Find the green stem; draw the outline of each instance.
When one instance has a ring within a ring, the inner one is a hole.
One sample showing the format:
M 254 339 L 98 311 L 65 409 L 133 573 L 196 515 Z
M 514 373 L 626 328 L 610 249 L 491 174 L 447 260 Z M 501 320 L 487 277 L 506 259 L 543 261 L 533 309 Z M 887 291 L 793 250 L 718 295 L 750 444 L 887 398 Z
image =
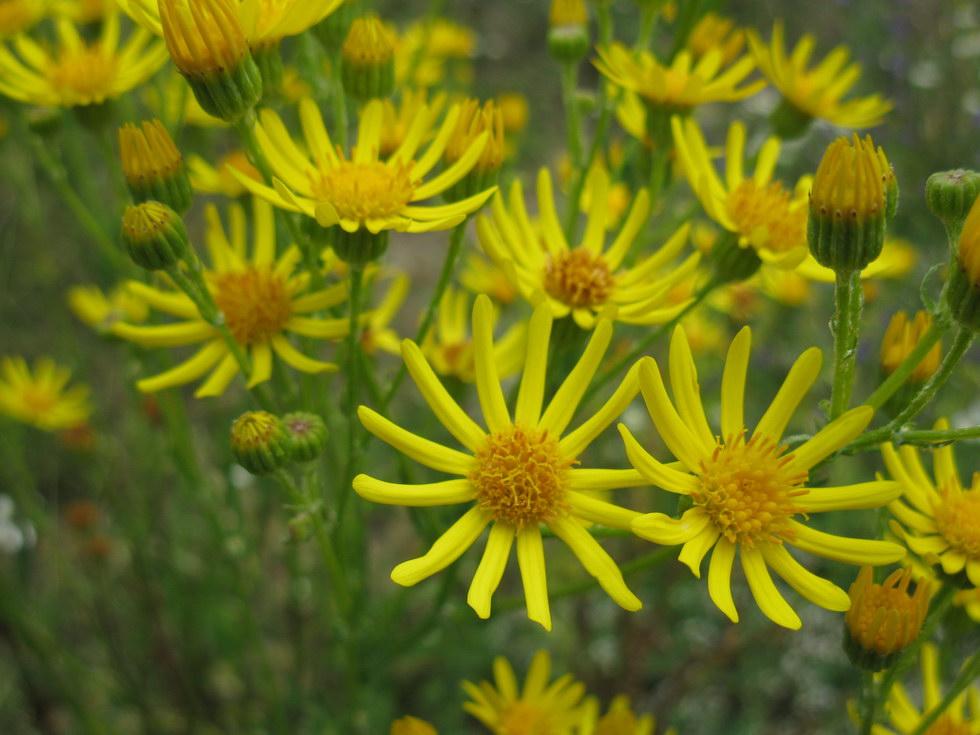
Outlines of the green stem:
M 582 168 L 582 132 L 580 108 L 577 98 L 578 76 L 576 62 L 561 62 L 562 95 L 567 127 L 567 145 L 573 174 L 577 174 Z
M 641 12 L 640 25 L 636 43 L 634 45 L 633 52 L 638 52 L 649 48 L 658 11 L 652 3 L 644 3 Z
M 347 99 L 344 91 L 340 72 L 342 61 L 341 48 L 336 48 L 330 55 L 331 71 L 334 83 L 331 96 L 331 100 L 333 109 L 334 139 L 343 149 L 347 151 L 348 141 L 348 122 Z
M 421 345 L 428 333 L 436 317 L 439 305 L 455 271 L 461 251 L 468 220 L 465 220 L 454 228 L 440 275 L 435 289 L 427 307 L 421 323 L 415 335 L 414 340 L 417 345 Z M 403 362 L 379 405 L 379 411 L 383 412 L 387 408 L 407 374 L 407 368 Z
M 924 715 L 916 727 L 909 735 L 924 735 L 940 716 L 949 709 L 953 702 L 961 693 L 967 687 L 973 683 L 980 674 L 980 653 L 975 653 L 963 666 L 953 683 L 949 686 L 943 698 L 937 705 Z
M 861 720 L 859 734 L 861 735 L 871 735 L 876 716 L 877 704 L 877 698 L 875 690 L 875 686 L 874 673 L 869 671 L 861 671 L 860 710 Z
M 633 350 L 618 360 L 595 380 L 585 394 L 582 400 L 582 406 L 599 390 L 623 370 L 631 365 L 646 353 L 650 346 L 677 324 L 680 320 L 702 302 L 716 286 L 715 281 L 709 281 L 695 296 L 693 300 L 679 313 L 671 320 L 659 326 L 638 342 Z
M 880 408 L 901 386 L 913 372 L 929 351 L 949 328 L 950 324 L 945 319 L 935 318 L 927 331 L 920 339 L 916 345 L 899 366 L 871 395 L 865 402 L 865 405 L 869 405 L 876 409 Z
M 51 153 L 46 144 L 37 134 L 28 130 L 27 138 L 35 158 L 41 166 L 79 223 L 94 241 L 107 262 L 118 272 L 122 269 L 124 263 L 120 250 L 113 238 L 109 236 L 103 226 L 76 192 L 69 180 L 66 169 Z
M 360 452 L 356 430 L 360 383 L 360 358 L 359 354 L 362 350 L 361 341 L 360 319 L 364 272 L 363 264 L 351 262 L 349 266 L 350 291 L 349 300 L 349 331 L 347 341 L 347 415 L 348 422 L 347 451 L 343 483 L 340 489 L 337 510 L 337 524 L 342 527 L 344 514 L 352 491 L 351 483 L 356 474 Z
M 566 238 L 570 243 L 575 239 L 581 199 L 589 172 L 606 137 L 612 114 L 619 101 L 620 93 L 618 89 L 610 96 L 608 87 L 611 85 L 606 85 L 607 92 L 603 96 L 603 102 L 593 139 L 585 160 L 580 170 L 573 172 L 573 184 L 570 194 L 564 230 Z
M 855 373 L 860 317 L 863 298 L 859 271 L 838 271 L 836 275 L 835 298 L 835 310 L 831 325 L 834 338 L 834 370 L 830 414 L 830 420 L 836 419 L 846 411 L 850 403 Z
M 599 44 L 604 47 L 609 46 L 613 39 L 613 22 L 610 7 L 611 3 L 607 4 L 600 4 L 596 6 L 597 14 L 597 20 L 599 31 Z
M 891 441 L 896 444 L 919 444 L 923 445 L 947 443 L 954 441 L 967 439 L 980 438 L 980 426 L 960 429 L 938 430 L 912 430 L 890 434 L 883 434 L 878 430 L 862 435 L 845 447 L 845 451 L 858 450 L 879 444 L 884 441 Z

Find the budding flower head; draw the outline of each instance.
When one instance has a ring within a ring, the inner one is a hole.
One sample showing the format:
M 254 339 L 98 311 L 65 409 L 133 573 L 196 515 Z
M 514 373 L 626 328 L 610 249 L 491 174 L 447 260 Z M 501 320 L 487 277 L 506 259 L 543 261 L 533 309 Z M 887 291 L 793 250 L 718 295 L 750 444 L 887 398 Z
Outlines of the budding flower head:
M 365 102 L 372 98 L 384 98 L 390 94 L 394 86 L 394 58 L 395 36 L 376 15 L 367 15 L 353 21 L 341 50 L 341 77 L 345 93 L 358 101 Z
M 189 241 L 185 225 L 179 214 L 165 204 L 153 200 L 125 208 L 122 220 L 122 241 L 128 254 L 135 264 L 147 270 L 161 270 L 175 267 L 188 252 Z
M 265 411 L 251 411 L 242 415 L 233 423 L 231 431 L 231 446 L 236 462 L 252 474 L 259 475 L 270 474 L 285 466 L 290 460 L 291 441 L 283 423 L 277 416 Z
M 474 195 L 495 185 L 498 174 L 504 162 L 504 134 L 503 117 L 500 107 L 490 100 L 481 105 L 477 99 L 469 99 L 461 107 L 460 114 L 443 154 L 443 161 L 447 168 L 461 160 L 479 137 L 486 134 L 487 142 L 475 164 L 468 174 L 442 194 L 446 201 L 455 202 Z
M 187 211 L 194 196 L 183 158 L 163 124 L 159 120 L 143 121 L 141 128 L 129 122 L 119 129 L 119 146 L 124 176 L 131 194 L 136 202 L 155 201 L 162 202 L 180 214 Z
M 881 147 L 876 150 L 869 135 L 861 141 L 855 133 L 852 139 L 838 138 L 827 149 L 815 175 L 811 191 L 807 234 L 810 250 L 820 264 L 837 271 L 861 270 L 879 256 L 884 241 L 885 223 L 897 206 L 897 182 Z
M 172 59 L 180 72 L 187 79 L 198 102 L 206 112 L 227 122 L 235 121 L 250 110 L 262 96 L 262 82 L 259 70 L 250 53 L 239 15 L 236 0 L 159 0 L 161 23 L 165 40 Z
M 283 416 L 282 422 L 289 438 L 291 458 L 296 462 L 307 462 L 315 460 L 322 452 L 326 445 L 328 438 L 328 431 L 322 418 L 315 414 L 307 412 L 294 412 Z
M 934 215 L 941 219 L 950 231 L 956 231 L 962 224 L 980 193 L 980 173 L 969 170 L 959 169 L 934 173 L 928 178 L 925 191 L 927 204 Z
M 892 665 L 903 650 L 913 642 L 918 636 L 929 606 L 929 582 L 921 578 L 917 581 L 914 593 L 908 591 L 912 576 L 911 568 L 896 570 L 881 584 L 874 584 L 872 567 L 863 567 L 849 590 L 851 606 L 845 615 L 845 649 L 855 665 L 870 671 L 879 671 Z
M 885 374 L 891 374 L 898 368 L 915 347 L 932 325 L 932 317 L 924 311 L 917 312 L 914 319 L 909 321 L 905 312 L 900 310 L 892 318 L 886 330 L 881 346 L 881 364 Z M 912 381 L 925 382 L 938 369 L 941 357 L 941 343 L 937 341 L 911 374 Z
M 980 331 L 980 197 L 972 205 L 961 230 L 958 241 L 955 263 L 951 268 L 948 285 L 945 291 L 946 302 L 953 316 L 961 326 L 974 331 Z
M 580 61 L 588 53 L 590 44 L 587 9 L 584 0 L 552 0 L 549 13 L 548 49 L 551 54 L 557 61 L 569 63 Z

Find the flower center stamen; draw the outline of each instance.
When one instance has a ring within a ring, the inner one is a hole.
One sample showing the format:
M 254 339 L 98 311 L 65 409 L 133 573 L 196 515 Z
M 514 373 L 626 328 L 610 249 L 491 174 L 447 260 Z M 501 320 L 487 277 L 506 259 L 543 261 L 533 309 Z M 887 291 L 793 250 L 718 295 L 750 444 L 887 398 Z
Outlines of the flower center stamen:
M 722 535 L 731 542 L 752 547 L 758 542 L 782 543 L 782 538 L 793 533 L 786 522 L 794 515 L 806 514 L 806 509 L 793 503 L 793 499 L 809 492 L 802 486 L 808 478 L 807 472 L 793 472 L 790 463 L 793 455 L 782 456 L 786 449 L 765 437 L 753 436 L 746 444 L 743 433 L 718 444 L 709 459 L 701 462 L 701 489 L 691 494 L 695 504 L 702 506 Z
M 81 47 L 73 51 L 64 51 L 48 70 L 48 77 L 52 86 L 63 93 L 74 93 L 82 104 L 92 101 L 101 102 L 109 95 L 112 81 L 117 77 L 117 60 L 114 56 L 103 53 L 99 43 L 89 47 Z
M 228 327 L 237 342 L 246 345 L 264 341 L 281 331 L 292 314 L 291 300 L 284 278 L 266 267 L 249 266 L 246 270 L 220 273 L 215 276 L 215 303 L 224 315 Z
M 500 732 L 510 735 L 550 735 L 555 732 L 548 714 L 537 707 L 522 701 L 516 701 L 501 717 L 501 727 Z
M 615 279 L 609 267 L 601 255 L 595 255 L 580 247 L 563 254 L 549 258 L 544 271 L 544 288 L 550 296 L 574 308 L 586 308 L 600 306 L 607 301 L 615 284 Z
M 495 520 L 521 528 L 528 525 L 551 522 L 568 507 L 564 497 L 567 486 L 567 469 L 575 462 L 563 456 L 556 439 L 549 437 L 546 430 L 538 431 L 513 424 L 502 430 L 487 436 L 484 445 L 475 453 L 476 465 L 468 477 L 475 487 L 478 506 Z
M 941 490 L 942 502 L 937 504 L 934 513 L 935 522 L 941 534 L 951 547 L 973 560 L 980 560 L 980 472 L 974 474 L 972 489 L 962 492 L 958 492 L 947 487 Z
M 753 179 L 745 179 L 729 195 L 727 202 L 728 213 L 734 221 L 740 235 L 748 238 L 753 245 L 762 246 L 774 251 L 786 251 L 806 242 L 807 209 L 803 206 L 795 206 L 790 193 L 784 189 L 781 181 L 775 181 L 764 187 L 759 186 Z
M 320 178 L 312 182 L 315 196 L 330 203 L 336 210 L 341 219 L 362 222 L 369 219 L 386 219 L 399 213 L 412 199 L 416 187 L 410 178 L 411 162 L 390 166 L 380 162 L 358 163 L 344 160 L 329 171 L 321 172 Z

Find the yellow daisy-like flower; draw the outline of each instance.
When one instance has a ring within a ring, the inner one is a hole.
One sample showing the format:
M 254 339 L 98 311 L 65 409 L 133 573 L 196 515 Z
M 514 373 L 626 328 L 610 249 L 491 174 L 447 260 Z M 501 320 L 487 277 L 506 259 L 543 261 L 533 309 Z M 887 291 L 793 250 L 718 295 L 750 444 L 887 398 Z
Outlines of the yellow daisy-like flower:
M 625 426 L 620 426 L 630 461 L 652 484 L 691 499 L 693 505 L 678 520 L 657 512 L 638 517 L 631 526 L 637 535 L 661 545 L 683 545 L 679 558 L 699 578 L 703 556 L 713 547 L 708 576 L 709 593 L 714 603 L 734 622 L 739 621 L 729 585 L 736 550 L 740 551 L 742 567 L 754 598 L 765 615 L 782 626 L 798 630 L 802 622 L 774 584 L 769 567 L 805 598 L 826 609 L 845 612 L 851 604 L 846 591 L 805 569 L 786 549 L 787 544 L 822 557 L 853 564 L 874 566 L 895 562 L 905 554 L 900 545 L 883 541 L 844 538 L 816 530 L 795 518 L 835 510 L 874 508 L 888 503 L 902 493 L 899 483 L 879 481 L 839 487 L 807 487 L 808 473 L 813 467 L 856 437 L 869 424 L 874 410 L 866 406 L 855 408 L 833 421 L 792 452 L 779 442 L 796 408 L 818 376 L 822 360 L 821 351 L 812 347 L 798 358 L 770 406 L 748 438 L 744 418 L 744 393 L 751 339 L 750 328 L 744 327 L 730 344 L 721 384 L 721 434 L 717 437 L 709 428 L 699 393 L 696 369 L 683 328 L 674 330 L 669 357 L 669 371 L 674 400 L 669 399 L 657 365 L 651 360 L 640 366 L 639 381 L 645 403 L 663 441 L 683 467 L 683 471 L 662 464 L 641 447 Z
M 903 497 L 889 505 L 889 511 L 903 526 L 893 525 L 910 549 L 927 563 L 940 565 L 944 574 L 965 586 L 967 579 L 972 586 L 980 586 L 980 471 L 974 472 L 971 487 L 967 488 L 960 481 L 952 446 L 946 445 L 934 449 L 934 484 L 925 471 L 917 449 L 907 444 L 896 448 L 889 442 L 880 447 L 890 475 L 902 486 Z M 947 419 L 939 419 L 934 426 L 938 431 L 950 428 Z
M 434 328 L 422 343 L 422 353 L 439 375 L 454 377 L 464 382 L 474 382 L 476 373 L 474 341 L 468 330 L 471 307 L 471 297 L 465 292 L 448 287 L 441 299 Z M 526 330 L 526 323 L 520 322 L 510 328 L 494 345 L 494 358 L 499 379 L 507 379 L 520 371 L 524 361 Z M 497 317 L 495 309 L 491 329 L 495 331 Z
M 55 21 L 58 40 L 57 50 L 53 52 L 25 35 L 18 36 L 14 43 L 20 58 L 4 44 L 0 44 L 0 93 L 24 103 L 48 107 L 77 107 L 100 104 L 119 96 L 145 81 L 161 67 L 167 58 L 167 50 L 162 42 L 152 41 L 152 36 L 143 29 L 137 29 L 120 48 L 120 15 L 115 10 L 105 17 L 98 39 L 90 43 L 83 39 L 75 25 L 65 17 Z
M 77 385 L 65 390 L 72 374 L 67 367 L 57 365 L 50 357 L 42 357 L 35 362 L 33 373 L 23 356 L 5 356 L 0 361 L 0 412 L 45 431 L 55 431 L 73 428 L 87 423 L 91 410 L 88 386 Z
M 0 38 L 12 37 L 29 30 L 46 15 L 52 0 L 0 0 Z
M 659 324 L 669 321 L 688 304 L 668 304 L 668 295 L 673 285 L 691 275 L 700 257 L 696 252 L 673 270 L 666 267 L 685 247 L 689 225 L 684 225 L 657 251 L 628 268 L 622 267 L 626 255 L 646 221 L 649 210 L 649 198 L 646 190 L 639 190 L 617 237 L 609 247 L 605 248 L 609 179 L 603 168 L 594 170 L 592 205 L 580 246 L 570 247 L 561 228 L 555 207 L 551 175 L 543 168 L 538 177 L 538 204 L 540 212 L 540 231 L 532 224 L 527 212 L 520 182 L 516 179 L 511 188 L 508 208 L 502 195 L 494 197 L 491 217 L 478 217 L 477 228 L 483 248 L 505 273 L 524 298 L 533 303 L 536 292 L 544 293 L 555 319 L 571 315 L 582 329 L 592 329 L 600 312 L 615 305 L 615 320 L 632 324 Z
M 478 686 L 468 681 L 463 681 L 463 688 L 472 700 L 463 704 L 463 708 L 477 719 L 496 735 L 573 735 L 585 715 L 582 700 L 586 687 L 569 673 L 550 683 L 551 663 L 548 653 L 540 649 L 532 659 L 523 687 L 519 687 L 512 667 L 504 657 L 496 657 L 493 665 L 495 685 L 483 680 Z
M 600 320 L 581 359 L 556 392 L 547 407 L 543 408 L 548 346 L 553 319 L 546 303 L 536 307 L 528 327 L 527 349 L 515 412 L 509 412 L 500 383 L 492 338 L 493 309 L 487 296 L 478 296 L 473 309 L 474 356 L 477 392 L 487 430 L 471 419 L 449 395 L 413 341 L 405 340 L 402 351 L 408 371 L 437 418 L 468 452 L 452 449 L 410 433 L 363 405 L 358 414 L 366 429 L 408 456 L 436 470 L 459 478 L 421 485 L 392 484 L 362 474 L 354 479 L 354 490 L 370 501 L 396 505 L 421 506 L 471 503 L 470 507 L 434 544 L 424 556 L 399 564 L 390 575 L 395 582 L 409 587 L 445 568 L 467 550 L 491 526 L 485 551 L 469 589 L 468 602 L 481 618 L 490 615 L 492 595 L 498 585 L 515 540 L 529 617 L 550 631 L 551 625 L 541 527 L 545 526 L 569 547 L 610 596 L 625 609 L 638 610 L 642 604 L 627 587 L 616 564 L 587 530 L 582 521 L 626 529 L 637 513 L 588 496 L 584 491 L 629 487 L 647 483 L 635 470 L 583 469 L 573 467 L 588 444 L 625 409 L 637 392 L 636 369 L 630 371 L 620 386 L 594 416 L 569 433 L 564 433 L 610 342 L 613 328 L 608 320 Z
M 892 728 L 877 725 L 872 728 L 873 735 L 908 735 L 916 731 L 926 715 L 939 705 L 943 698 L 942 685 L 938 669 L 938 650 L 934 643 L 928 642 L 922 645 L 920 654 L 922 678 L 922 710 L 915 706 L 905 689 L 899 682 L 894 685 L 885 706 Z M 954 699 L 950 705 L 926 731 L 927 735 L 980 735 L 980 689 L 974 683 Z
M 496 186 L 452 204 L 424 206 L 416 204 L 440 194 L 464 177 L 478 161 L 488 140 L 488 133 L 478 136 L 460 159 L 426 182 L 424 178 L 439 162 L 460 112 L 458 104 L 449 110 L 438 133 L 421 156 L 415 159 L 422 141 L 430 130 L 429 117 L 422 110 L 399 148 L 384 160 L 379 157 L 384 108 L 380 100 L 372 100 L 361 111 L 356 145 L 350 158 L 332 144 L 316 104 L 309 98 L 300 103 L 300 115 L 306 146 L 313 161 L 299 150 L 279 116 L 271 110 L 263 109 L 255 133 L 276 176 L 273 188 L 235 174 L 245 187 L 278 207 L 313 217 L 323 227 L 337 225 L 350 234 L 364 228 L 373 234 L 388 230 L 415 232 L 448 229 L 460 223 L 466 215 L 480 208 L 493 193 Z
M 187 159 L 188 170 L 192 187 L 195 191 L 206 194 L 219 194 L 233 198 L 246 194 L 247 190 L 229 170 L 233 169 L 257 182 L 262 182 L 261 174 L 249 161 L 244 152 L 240 150 L 233 150 L 218 161 L 217 165 L 213 166 L 199 155 L 191 154 Z
M 338 305 L 347 299 L 347 285 L 343 283 L 307 294 L 309 275 L 295 272 L 302 255 L 294 245 L 277 258 L 273 209 L 263 202 L 255 200 L 253 223 L 254 233 L 251 256 L 247 252 L 245 210 L 237 203 L 230 205 L 230 240 L 213 204 L 205 212 L 208 225 L 206 240 L 212 267 L 204 271 L 205 281 L 235 340 L 250 357 L 252 370 L 247 383 L 250 388 L 271 378 L 274 353 L 292 368 L 314 374 L 338 369 L 335 365 L 308 357 L 295 348 L 286 336 L 287 332 L 317 339 L 339 340 L 348 332 L 348 319 L 321 319 L 305 315 Z M 147 346 L 176 346 L 205 343 L 192 357 L 164 373 L 138 381 L 137 386 L 143 392 L 154 392 L 195 381 L 210 371 L 210 375 L 195 393 L 197 397 L 220 395 L 239 372 L 239 366 L 219 332 L 202 318 L 193 302 L 182 292 L 129 282 L 130 291 L 156 309 L 183 320 L 166 325 L 136 326 L 121 321 L 111 325 L 111 334 Z
M 300 34 L 319 22 L 339 7 L 344 0 L 236 0 L 233 7 L 249 45 L 253 51 L 265 47 L 275 46 L 285 37 Z M 115 0 L 132 19 L 157 36 L 164 36 L 158 0 Z
M 705 13 L 691 31 L 686 41 L 686 45 L 696 57 L 701 58 L 716 49 L 721 51 L 723 64 L 731 64 L 742 52 L 745 45 L 745 31 L 740 28 L 736 27 L 734 20 L 709 11 Z
M 774 24 L 770 45 L 766 45 L 754 30 L 748 30 L 748 38 L 752 53 L 762 72 L 780 92 L 787 103 L 798 113 L 806 117 L 823 119 L 835 125 L 850 128 L 864 128 L 879 125 L 893 105 L 879 94 L 841 102 L 860 77 L 861 68 L 858 63 L 848 64 L 850 53 L 844 46 L 838 46 L 811 70 L 807 68 L 815 46 L 815 38 L 808 33 L 803 36 L 788 56 L 785 51 L 783 22 L 778 21 Z
M 473 31 L 446 18 L 436 18 L 432 20 L 411 24 L 397 40 L 395 59 L 395 71 L 396 83 L 400 86 L 406 85 L 422 89 L 430 88 L 442 82 L 446 74 L 446 65 L 455 63 L 455 82 L 468 82 L 472 72 L 469 63 L 475 49 L 476 39 Z
M 638 716 L 631 708 L 629 698 L 625 695 L 617 695 L 612 701 L 606 713 L 600 717 L 600 710 L 598 700 L 591 696 L 585 703 L 585 713 L 579 727 L 576 731 L 576 735 L 654 735 L 656 724 L 655 718 L 649 714 Z M 676 731 L 672 728 L 666 731 L 663 735 L 676 735 Z
M 723 70 L 724 53 L 721 48 L 714 48 L 695 61 L 689 49 L 678 53 L 669 67 L 662 64 L 649 52 L 643 51 L 637 57 L 622 44 L 614 43 L 610 47 L 598 47 L 599 59 L 594 63 L 601 73 L 616 85 L 640 95 L 648 105 L 681 113 L 708 102 L 741 100 L 761 90 L 766 84 L 761 80 L 741 87 L 737 86 L 754 70 L 755 63 L 747 55 Z
M 448 96 L 444 93 L 437 93 L 428 103 L 426 92 L 422 90 L 416 91 L 407 89 L 402 92 L 400 101 L 396 104 L 387 99 L 383 100 L 384 113 L 380 139 L 379 157 L 388 157 L 395 153 L 405 140 L 420 115 L 426 118 L 427 135 L 421 142 L 428 142 L 432 135 L 439 119 L 446 107 Z
M 808 252 L 806 236 L 809 178 L 801 180 L 794 191 L 787 190 L 782 181 L 772 178 L 780 150 L 780 140 L 775 137 L 768 138 L 760 149 L 753 176 L 745 176 L 743 165 L 746 131 L 744 124 L 738 120 L 729 127 L 725 152 L 725 177 L 723 181 L 716 172 L 704 138 L 696 122 L 691 118 L 675 117 L 671 120 L 674 141 L 682 170 L 708 215 L 717 223 L 738 237 L 739 247 L 752 247 L 763 261 L 781 267 L 794 268 L 804 260 Z
M 107 13 L 116 11 L 113 0 L 56 0 L 53 7 L 53 12 L 58 15 L 66 17 L 78 23 L 85 24 L 93 23 L 102 19 Z

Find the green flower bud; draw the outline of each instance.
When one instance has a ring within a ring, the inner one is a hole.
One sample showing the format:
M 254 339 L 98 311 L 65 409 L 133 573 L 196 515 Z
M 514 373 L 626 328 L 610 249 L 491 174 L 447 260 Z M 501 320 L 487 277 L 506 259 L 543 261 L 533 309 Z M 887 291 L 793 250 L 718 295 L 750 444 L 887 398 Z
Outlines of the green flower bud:
M 231 446 L 236 462 L 252 474 L 264 475 L 273 473 L 287 465 L 291 457 L 291 440 L 285 427 L 278 417 L 265 411 L 252 411 L 242 415 L 234 422 L 231 431 Z
M 394 87 L 394 36 L 376 15 L 370 15 L 354 20 L 341 50 L 341 77 L 345 94 L 360 102 L 365 102 L 373 98 L 384 98 L 390 95 Z
M 318 458 L 326 446 L 329 437 L 327 428 L 322 418 L 315 414 L 307 412 L 294 412 L 283 416 L 282 421 L 290 440 L 291 459 L 296 462 L 309 462 Z
M 962 225 L 974 202 L 980 193 L 980 173 L 962 169 L 933 173 L 927 180 L 925 191 L 927 205 L 932 213 L 941 220 L 949 230 L 955 231 Z
M 175 267 L 181 259 L 185 257 L 189 248 L 189 240 L 183 220 L 173 209 L 159 202 L 151 201 L 126 208 L 122 221 L 122 242 L 128 254 L 135 264 L 147 270 L 161 270 Z

